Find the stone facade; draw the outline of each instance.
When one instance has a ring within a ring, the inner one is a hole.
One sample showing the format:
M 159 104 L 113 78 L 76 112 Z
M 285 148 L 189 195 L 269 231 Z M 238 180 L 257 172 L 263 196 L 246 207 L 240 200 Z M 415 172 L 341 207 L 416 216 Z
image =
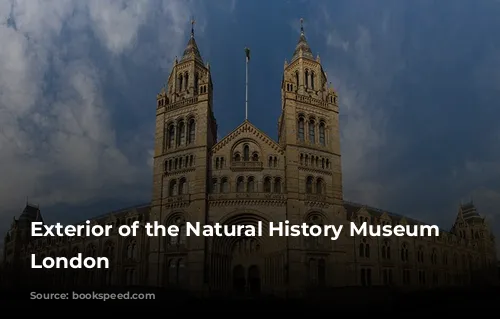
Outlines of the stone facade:
M 120 225 L 138 220 L 142 223 L 156 221 L 165 225 L 177 224 L 183 231 L 186 222 L 237 224 L 254 224 L 288 220 L 292 223 L 347 225 L 351 222 L 378 225 L 422 225 L 417 221 L 381 210 L 343 200 L 338 97 L 328 81 L 319 58 L 313 56 L 302 29 L 298 44 L 291 60 L 285 61 L 281 91 L 282 111 L 278 121 L 278 141 L 272 139 L 246 120 L 223 139 L 217 142 L 217 126 L 213 110 L 213 88 L 209 63 L 203 63 L 193 32 L 181 60 L 176 60 L 167 83 L 157 97 L 152 202 L 92 219 L 94 223 Z M 15 219 L 5 239 L 4 275 L 28 269 L 32 252 L 40 256 L 70 256 L 80 252 L 88 256 L 108 256 L 113 264 L 112 269 L 65 272 L 45 271 L 43 277 L 31 270 L 37 279 L 67 285 L 127 285 L 174 286 L 196 291 L 249 291 L 271 293 L 301 293 L 311 288 L 322 287 L 389 285 L 412 288 L 425 288 L 491 282 L 497 278 L 497 263 L 494 239 L 485 221 L 471 204 L 460 205 L 457 218 L 449 232 L 441 232 L 440 237 L 351 237 L 346 233 L 335 241 L 320 237 L 260 237 L 252 238 L 162 237 L 147 237 L 143 228 L 136 237 L 126 238 L 116 235 L 103 238 L 47 238 L 32 240 L 29 236 L 29 223 L 42 218 L 38 207 L 28 204 L 19 219 Z

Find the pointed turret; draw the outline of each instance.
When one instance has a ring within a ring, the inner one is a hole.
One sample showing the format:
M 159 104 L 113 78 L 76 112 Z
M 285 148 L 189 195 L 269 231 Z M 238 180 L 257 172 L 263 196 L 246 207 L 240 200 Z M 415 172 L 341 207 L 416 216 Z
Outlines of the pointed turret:
M 300 20 L 301 24 L 301 30 L 299 40 L 297 44 L 291 60 L 292 61 L 300 57 L 308 58 L 314 60 L 314 57 L 311 49 L 306 39 L 304 31 L 303 23 L 303 19 Z
M 194 33 L 194 20 L 192 20 L 191 25 L 192 23 L 191 34 L 191 35 L 187 45 L 183 53 L 183 55 L 180 62 L 185 61 L 190 59 L 194 59 L 202 63 L 203 63 L 203 61 L 199 50 L 195 40 Z

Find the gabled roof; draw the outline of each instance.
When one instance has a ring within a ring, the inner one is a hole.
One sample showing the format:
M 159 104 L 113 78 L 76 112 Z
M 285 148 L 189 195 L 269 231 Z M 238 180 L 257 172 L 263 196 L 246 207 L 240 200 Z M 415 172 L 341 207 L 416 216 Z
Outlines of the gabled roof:
M 244 133 L 249 132 L 253 135 L 260 141 L 268 145 L 275 150 L 281 154 L 284 152 L 280 145 L 267 135 L 247 120 L 246 120 L 230 133 L 223 138 L 216 144 L 212 148 L 212 154 L 218 151 L 228 144 L 235 140 L 239 136 Z

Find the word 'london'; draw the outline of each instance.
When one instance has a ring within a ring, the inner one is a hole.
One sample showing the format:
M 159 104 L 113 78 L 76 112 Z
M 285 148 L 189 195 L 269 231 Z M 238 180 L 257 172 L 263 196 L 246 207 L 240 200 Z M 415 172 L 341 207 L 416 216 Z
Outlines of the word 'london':
M 369 225 L 363 222 L 359 227 L 356 223 L 350 222 L 350 236 L 360 235 L 377 237 L 404 236 L 439 236 L 439 228 L 435 225 Z M 199 236 L 212 237 L 217 236 L 238 237 L 245 236 L 250 237 L 263 236 L 264 225 L 260 221 L 255 225 L 222 225 L 218 223 L 211 225 L 202 225 L 198 222 L 194 223 L 186 222 L 185 236 Z M 268 236 L 289 236 L 293 237 L 304 236 L 330 236 L 330 240 L 337 240 L 341 234 L 344 225 L 309 225 L 305 223 L 298 225 L 290 225 L 288 220 L 276 223 L 269 222 Z M 38 237 L 43 236 L 109 236 L 112 226 L 91 225 L 88 220 L 85 225 L 72 225 L 64 226 L 59 223 L 52 225 L 44 225 L 40 222 L 32 222 L 32 236 Z M 31 268 L 71 268 L 75 269 L 86 268 L 109 268 L 109 260 L 105 257 L 94 258 L 90 257 L 84 258 L 79 254 L 73 258 L 59 257 L 47 257 L 42 260 L 41 264 L 37 264 L 36 255 L 31 254 Z M 176 225 L 164 226 L 156 222 L 152 224 L 146 223 L 145 228 L 148 236 L 179 236 L 180 228 Z M 118 232 L 123 236 L 135 235 L 135 231 L 139 228 L 139 222 L 135 221 L 132 225 L 121 225 Z

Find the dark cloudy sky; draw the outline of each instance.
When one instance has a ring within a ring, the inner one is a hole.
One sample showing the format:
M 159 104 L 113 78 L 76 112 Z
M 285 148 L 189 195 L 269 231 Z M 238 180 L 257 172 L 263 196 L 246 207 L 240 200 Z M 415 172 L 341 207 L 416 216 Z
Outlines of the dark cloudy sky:
M 151 163 L 156 94 L 167 79 L 174 57 L 181 54 L 188 40 L 191 15 L 196 19 L 196 36 L 204 61 L 210 61 L 215 89 L 215 112 L 219 125 L 219 137 L 224 136 L 241 123 L 244 117 L 244 46 L 252 48 L 249 120 L 275 138 L 280 108 L 280 83 L 285 59 L 290 59 L 299 35 L 299 18 L 304 17 L 306 34 L 313 52 L 319 56 L 340 98 L 345 199 L 375 206 L 450 228 L 461 202 L 472 199 L 500 236 L 500 36 L 500 2 L 491 0 L 429 0 L 259 1 L 89 0 L 0 0 L 0 230 L 2 234 L 23 208 L 27 196 L 41 207 L 47 222 L 76 221 L 114 209 L 149 201 L 151 187 Z

